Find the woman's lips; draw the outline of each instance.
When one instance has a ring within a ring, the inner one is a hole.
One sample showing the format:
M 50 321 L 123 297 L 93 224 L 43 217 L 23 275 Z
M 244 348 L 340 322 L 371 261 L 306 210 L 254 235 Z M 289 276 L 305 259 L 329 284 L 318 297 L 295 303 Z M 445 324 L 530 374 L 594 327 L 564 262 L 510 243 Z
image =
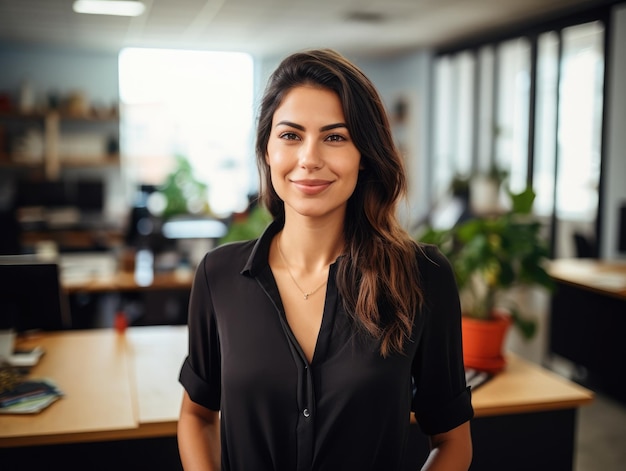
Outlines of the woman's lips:
M 326 189 L 331 185 L 332 181 L 322 180 L 294 180 L 292 182 L 297 189 L 303 193 L 307 195 L 315 195 L 320 193 Z

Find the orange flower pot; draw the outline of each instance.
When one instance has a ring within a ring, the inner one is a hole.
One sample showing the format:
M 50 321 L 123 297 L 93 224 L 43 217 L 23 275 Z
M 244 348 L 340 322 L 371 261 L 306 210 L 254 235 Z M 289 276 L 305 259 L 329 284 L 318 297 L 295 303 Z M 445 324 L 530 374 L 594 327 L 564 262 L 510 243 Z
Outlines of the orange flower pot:
M 507 332 L 511 324 L 511 320 L 508 315 L 501 313 L 494 313 L 492 319 L 486 320 L 475 319 L 463 316 L 462 321 L 463 351 L 464 362 L 466 367 L 488 372 L 494 373 L 503 369 L 506 365 L 506 361 L 503 355 L 503 347 Z

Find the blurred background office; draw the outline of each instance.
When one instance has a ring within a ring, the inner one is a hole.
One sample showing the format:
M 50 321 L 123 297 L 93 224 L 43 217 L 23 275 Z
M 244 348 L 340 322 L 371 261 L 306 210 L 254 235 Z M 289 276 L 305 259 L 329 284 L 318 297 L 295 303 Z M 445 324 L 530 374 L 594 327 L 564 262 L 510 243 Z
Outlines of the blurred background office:
M 258 187 L 253 146 L 258 99 L 269 74 L 286 53 L 309 47 L 334 47 L 356 62 L 376 82 L 389 113 L 395 138 L 409 172 L 409 197 L 399 216 L 415 235 L 425 225 L 445 227 L 478 213 L 503 210 L 507 203 L 505 192 L 532 187 L 537 195 L 533 215 L 542 222 L 553 258 L 586 257 L 612 260 L 625 258 L 624 206 L 626 201 L 624 143 L 625 5 L 620 1 L 601 0 L 418 2 L 270 2 L 185 0 L 101 1 L 95 7 L 131 7 L 127 12 L 86 13 L 92 2 L 26 0 L 0 3 L 0 217 L 2 224 L 0 251 L 5 254 L 53 253 L 61 256 L 62 278 L 76 280 L 90 273 L 126 270 L 149 275 L 137 281 L 149 285 L 155 273 L 191 270 L 209 248 L 234 237 L 251 212 Z M 530 348 L 541 359 L 545 349 L 545 330 Z M 119 300 L 110 302 L 100 317 L 123 307 Z M 485 192 L 490 176 L 497 179 L 495 193 Z
M 131 11 L 92 15 L 85 11 L 93 2 L 27 0 L 0 4 L 0 217 L 2 224 L 0 251 L 5 254 L 48 252 L 93 254 L 87 264 L 89 270 L 135 269 L 132 258 L 141 253 L 149 272 L 194 267 L 205 252 L 225 237 L 236 219 L 240 226 L 258 189 L 253 147 L 257 102 L 269 73 L 286 53 L 309 47 L 334 47 L 355 61 L 376 82 L 391 118 L 394 134 L 410 175 L 408 203 L 400 214 L 408 229 L 417 234 L 423 225 L 448 226 L 475 213 L 501 210 L 506 204 L 505 191 L 532 187 L 537 195 L 533 213 L 542 223 L 553 257 L 589 257 L 612 260 L 624 258 L 624 207 L 626 200 L 623 120 L 625 3 L 606 0 L 416 2 L 268 2 L 187 0 L 183 2 L 160 0 L 95 2 L 97 7 L 128 6 Z M 499 178 L 493 197 L 485 190 L 489 175 Z M 65 277 L 80 277 L 78 264 L 66 264 Z
M 409 174 L 409 195 L 399 214 L 408 229 L 417 235 L 423 226 L 450 227 L 464 219 L 507 209 L 506 192 L 532 187 L 536 194 L 533 216 L 540 221 L 553 259 L 582 257 L 614 262 L 626 260 L 626 20 L 626 3 L 622 0 L 321 0 L 314 2 L 286 0 L 103 0 L 99 2 L 64 0 L 0 1 L 0 256 L 40 256 L 60 264 L 60 289 L 68 296 L 73 328 L 111 326 L 120 311 L 135 325 L 184 323 L 191 272 L 205 252 L 216 245 L 257 234 L 269 220 L 254 198 L 259 191 L 254 154 L 254 130 L 258 102 L 269 74 L 287 53 L 311 47 L 333 47 L 358 64 L 380 91 Z M 547 360 L 549 300 L 546 294 L 531 299 L 540 327 L 531 343 L 512 338 L 508 347 L 541 364 Z M 126 6 L 129 10 L 90 15 L 85 9 Z
M 454 224 L 461 216 L 506 206 L 505 189 L 519 191 L 529 185 L 536 191 L 535 216 L 541 220 L 554 257 L 625 258 L 623 205 L 626 200 L 624 149 L 624 2 L 601 0 L 418 2 L 268 2 L 187 0 L 183 2 L 160 0 L 130 1 L 128 15 L 82 13 L 90 2 L 28 0 L 2 3 L 0 19 L 0 216 L 3 228 L 0 243 L 2 253 L 31 253 L 39 251 L 109 253 L 118 264 L 134 250 L 150 250 L 155 271 L 196 264 L 204 252 L 222 239 L 234 219 L 241 220 L 258 188 L 253 149 L 253 134 L 258 100 L 269 73 L 286 53 L 309 47 L 334 47 L 355 61 L 375 82 L 389 111 L 397 144 L 404 154 L 410 179 L 408 204 L 400 209 L 407 228 L 416 233 L 425 224 L 444 226 Z M 488 175 L 506 176 L 494 197 L 484 196 L 482 183 Z M 127 2 L 103 1 L 95 6 L 122 6 Z

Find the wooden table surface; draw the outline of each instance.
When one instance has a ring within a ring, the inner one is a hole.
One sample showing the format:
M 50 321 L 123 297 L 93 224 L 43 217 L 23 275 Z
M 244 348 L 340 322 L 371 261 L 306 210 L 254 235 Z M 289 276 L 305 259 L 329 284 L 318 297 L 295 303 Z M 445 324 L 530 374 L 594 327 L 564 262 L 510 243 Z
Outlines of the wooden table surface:
M 175 435 L 183 388 L 178 382 L 178 374 L 187 351 L 187 326 L 150 326 L 146 327 L 130 327 L 123 335 L 109 329 L 48 333 L 20 341 L 22 346 L 40 345 L 47 351 L 32 372 L 33 377 L 51 377 L 67 395 L 37 415 L 0 415 L 0 447 L 133 438 Z M 592 401 L 592 392 L 510 353 L 506 369 L 474 392 L 473 399 L 476 417 L 524 413 L 577 407 Z
M 153 273 L 152 280 L 148 283 L 139 283 L 132 266 L 125 267 L 113 253 L 73 253 L 61 255 L 60 259 L 61 277 L 61 284 L 64 291 L 69 294 L 78 292 L 99 293 L 156 290 L 187 290 L 191 288 L 194 274 L 192 269 L 174 269 L 166 271 L 157 271 Z
M 72 442 L 114 438 L 122 431 L 135 429 L 137 425 L 135 398 L 135 392 L 129 379 L 131 375 L 131 365 L 128 359 L 125 337 L 110 331 L 73 331 L 35 336 L 18 346 L 42 346 L 46 352 L 31 372 L 33 378 L 51 378 L 66 395 L 36 415 L 0 415 L 0 446 Z
M 510 352 L 507 356 L 507 364 L 504 371 L 496 375 L 486 383 L 482 385 L 473 393 L 472 400 L 476 417 L 534 412 L 571 408 L 577 407 L 593 401 L 593 393 L 587 389 L 533 363 L 529 362 Z
M 626 299 L 626 262 L 614 261 L 607 261 L 594 259 L 579 258 L 575 259 L 557 259 L 550 262 L 547 268 L 549 273 L 555 280 L 573 285 L 602 294 L 622 299 Z
M 138 400 L 137 409 L 139 425 L 143 432 L 160 435 L 174 435 L 182 401 L 183 389 L 178 382 L 178 375 L 184 359 L 187 353 L 187 326 L 177 326 L 175 327 L 143 327 L 131 328 L 127 330 L 128 347 Z
M 190 272 L 172 271 L 171 272 L 155 273 L 151 282 L 146 285 L 139 284 L 132 272 L 117 271 L 109 274 L 96 274 L 87 276 L 81 279 L 68 279 L 62 280 L 62 284 L 63 290 L 69 294 L 79 292 L 99 293 L 110 292 L 120 292 L 154 290 L 183 290 L 190 289 L 194 275 Z
M 20 340 L 18 346 L 23 347 L 42 346 L 46 352 L 31 372 L 32 377 L 50 377 L 66 395 L 36 415 L 0 415 L 0 447 L 137 438 L 175 435 L 177 419 L 182 398 L 182 386 L 177 382 L 178 374 L 187 350 L 187 332 L 185 326 L 130 327 L 123 335 L 111 329 L 101 329 L 47 333 Z

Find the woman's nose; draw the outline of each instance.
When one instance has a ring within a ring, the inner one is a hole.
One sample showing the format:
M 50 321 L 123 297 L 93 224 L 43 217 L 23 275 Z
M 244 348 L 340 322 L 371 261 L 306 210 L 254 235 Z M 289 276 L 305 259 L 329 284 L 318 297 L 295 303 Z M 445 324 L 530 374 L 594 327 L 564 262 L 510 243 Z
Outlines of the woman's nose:
M 299 163 L 301 167 L 309 169 L 318 169 L 322 166 L 323 160 L 322 160 L 319 147 L 316 142 L 312 140 L 307 140 L 309 141 L 304 141 L 302 145 L 299 150 Z

